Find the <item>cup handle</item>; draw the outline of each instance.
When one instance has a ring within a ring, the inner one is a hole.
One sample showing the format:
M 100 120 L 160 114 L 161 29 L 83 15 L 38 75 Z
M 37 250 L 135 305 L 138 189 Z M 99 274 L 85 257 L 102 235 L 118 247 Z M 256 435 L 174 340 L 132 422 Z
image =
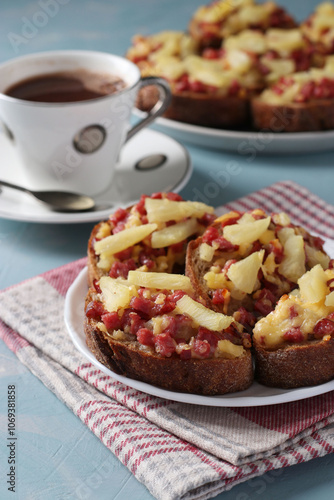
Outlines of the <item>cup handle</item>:
M 145 77 L 141 79 L 140 84 L 139 90 L 144 87 L 151 85 L 158 87 L 159 93 L 159 98 L 158 100 L 151 110 L 147 112 L 147 116 L 141 120 L 128 131 L 126 138 L 126 142 L 131 138 L 138 132 L 152 122 L 158 117 L 162 115 L 168 107 L 171 101 L 172 96 L 169 84 L 165 79 L 158 77 Z

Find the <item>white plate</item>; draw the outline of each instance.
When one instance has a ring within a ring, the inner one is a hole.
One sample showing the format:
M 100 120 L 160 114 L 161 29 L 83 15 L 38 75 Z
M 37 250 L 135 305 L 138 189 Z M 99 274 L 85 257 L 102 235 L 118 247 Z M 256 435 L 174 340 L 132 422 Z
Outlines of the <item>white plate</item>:
M 255 154 L 287 154 L 312 153 L 334 150 L 334 131 L 291 133 L 272 133 L 268 131 L 260 132 L 224 130 L 198 126 L 180 122 L 164 118 L 158 118 L 154 125 L 154 129 L 167 133 L 178 140 L 190 143 L 194 145 L 231 152 L 235 152 L 245 157 Z
M 84 319 L 84 302 L 87 291 L 87 268 L 84 268 L 79 274 L 69 289 L 66 296 L 64 316 L 67 329 L 74 344 L 81 353 L 94 365 L 103 372 L 119 382 L 148 394 L 175 401 L 186 403 L 210 406 L 223 407 L 263 406 L 300 400 L 325 393 L 334 390 L 334 380 L 324 384 L 316 386 L 288 390 L 266 387 L 256 382 L 254 382 L 250 388 L 245 391 L 235 393 L 222 396 L 205 396 L 181 393 L 169 391 L 146 383 L 131 379 L 117 374 L 100 363 L 89 350 L 86 345 L 83 327 Z M 330 255 L 334 255 L 334 242 L 328 239 L 327 251 Z
M 149 129 L 145 129 L 132 138 L 124 147 L 111 186 L 103 193 L 94 197 L 98 208 L 93 212 L 71 213 L 62 213 L 53 211 L 26 193 L 6 188 L 0 194 L 0 217 L 22 221 L 45 223 L 72 223 L 98 221 L 105 218 L 118 207 L 130 205 L 140 197 L 142 193 L 149 194 L 159 191 L 180 191 L 188 182 L 192 172 L 191 160 L 187 151 L 181 144 L 164 134 Z M 29 188 L 23 168 L 10 142 L 4 135 L 0 134 L 0 148 L 1 152 L 0 179 L 22 185 Z M 143 158 L 152 154 L 163 154 L 168 158 L 161 166 L 146 170 L 137 170 L 134 165 Z

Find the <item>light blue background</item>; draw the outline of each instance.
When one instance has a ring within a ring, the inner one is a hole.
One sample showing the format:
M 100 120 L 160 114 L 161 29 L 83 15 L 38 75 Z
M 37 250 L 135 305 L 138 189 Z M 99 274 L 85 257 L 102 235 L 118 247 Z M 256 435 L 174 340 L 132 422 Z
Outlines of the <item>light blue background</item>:
M 24 367 L 19 363 L 14 355 L 0 341 L 0 498 L 6 500 L 12 498 L 37 500 L 72 499 L 126 500 L 130 498 L 138 500 L 149 500 L 153 497 L 77 418 Z M 149 34 L 166 29 L 185 29 L 192 13 L 203 2 L 186 0 L 102 1 L 54 0 L 59 9 L 46 18 L 40 15 L 41 4 L 48 5 L 47 1 L 2 0 L 0 6 L 0 62 L 17 56 L 39 51 L 71 48 L 101 50 L 123 55 L 135 33 Z M 205 186 L 211 181 L 210 172 L 218 173 L 225 170 L 229 161 L 238 161 L 238 174 L 230 178 L 230 182 L 208 201 L 217 206 L 279 180 L 291 179 L 308 188 L 330 203 L 333 199 L 333 173 L 334 153 L 287 156 L 258 156 L 250 163 L 245 157 L 188 146 L 194 166 L 194 175 L 182 193 L 186 198 L 193 199 L 198 189 L 203 195 Z M 84 256 L 89 235 L 93 224 L 53 225 L 15 222 L 0 219 L 0 285 L 1 289 L 42 272 Z M 263 476 L 240 485 L 216 498 L 220 500 L 279 499 L 294 500 L 333 499 L 334 484 L 333 475 L 334 459 L 331 455 L 326 457 Z M 17 491 L 15 495 L 8 493 L 5 482 L 7 451 L 4 446 L 6 422 L 6 396 L 8 383 L 17 386 L 18 474 Z M 279 2 L 300 20 L 310 13 L 316 1 L 283 0 Z M 25 36 L 26 41 L 15 45 L 11 34 Z M 29 23 L 39 24 L 39 28 L 27 31 Z

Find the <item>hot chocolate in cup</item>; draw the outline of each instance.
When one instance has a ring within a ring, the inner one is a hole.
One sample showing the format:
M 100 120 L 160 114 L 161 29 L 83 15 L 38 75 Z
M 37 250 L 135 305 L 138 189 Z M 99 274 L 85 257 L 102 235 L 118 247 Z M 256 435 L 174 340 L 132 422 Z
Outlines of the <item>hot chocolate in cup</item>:
M 156 77 L 141 78 L 139 68 L 127 59 L 104 52 L 66 50 L 34 54 L 14 59 L 0 65 L 0 117 L 2 128 L 20 157 L 23 169 L 30 188 L 45 190 L 61 190 L 84 193 L 93 196 L 106 190 L 111 184 L 121 149 L 127 140 L 165 111 L 172 97 L 166 80 Z M 147 85 L 157 85 L 161 99 L 144 119 L 131 128 L 131 116 L 139 89 Z

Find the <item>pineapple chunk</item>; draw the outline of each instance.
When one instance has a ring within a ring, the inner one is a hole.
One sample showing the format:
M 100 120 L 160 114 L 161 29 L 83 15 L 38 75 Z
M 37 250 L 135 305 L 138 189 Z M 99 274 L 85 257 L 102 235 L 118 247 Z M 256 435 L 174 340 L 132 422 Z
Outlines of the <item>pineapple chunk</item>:
M 95 243 L 94 248 L 97 255 L 104 254 L 104 256 L 108 255 L 112 255 L 128 248 L 138 243 L 144 239 L 157 229 L 157 224 L 144 224 L 146 225 L 132 227 L 119 232 L 115 234 L 109 236 Z
M 184 314 L 188 316 L 194 320 L 197 324 L 206 328 L 213 331 L 221 331 L 229 327 L 234 320 L 232 317 L 219 313 L 213 311 L 189 297 L 190 296 L 185 295 L 177 302 L 175 310 L 174 310 L 176 314 Z
M 214 248 L 206 243 L 202 243 L 199 248 L 199 251 L 200 259 L 206 262 L 211 262 L 213 258 L 215 250 Z
M 325 305 L 328 307 L 333 307 L 334 309 L 334 291 L 330 293 L 326 296 L 325 303 Z
M 201 218 L 206 212 L 211 214 L 214 212 L 214 208 L 200 202 L 189 202 L 191 201 L 183 202 L 173 201 L 166 199 L 156 199 L 146 198 L 145 202 L 145 206 L 149 223 L 158 222 L 165 222 L 174 220 L 176 221 L 180 221 L 187 217 L 192 217 Z
M 199 225 L 195 217 L 191 219 L 171 225 L 153 233 L 151 242 L 152 248 L 161 248 L 165 247 L 181 242 L 185 240 L 190 236 L 194 234 L 199 231 Z
M 258 277 L 258 273 L 261 267 L 265 251 L 261 249 L 261 251 L 253 253 L 244 259 L 231 265 L 227 273 L 228 277 L 239 290 L 246 293 L 253 293 Z
M 272 230 L 267 229 L 260 237 L 259 240 L 261 244 L 266 245 L 268 244 L 275 239 L 275 232 Z
M 134 285 L 141 287 L 150 288 L 172 290 L 182 290 L 190 292 L 192 291 L 192 286 L 189 278 L 186 276 L 178 274 L 159 273 L 149 272 L 133 271 L 129 271 L 128 277 L 127 279 L 129 284 Z
M 230 242 L 235 245 L 248 244 L 252 243 L 261 237 L 264 232 L 268 229 L 271 220 L 270 216 L 266 218 L 252 221 L 248 221 L 243 223 L 240 219 L 238 224 L 227 226 L 224 229 L 223 234 L 224 238 Z
M 284 256 L 279 268 L 279 272 L 285 277 L 295 283 L 297 283 L 298 279 L 306 272 L 305 263 L 305 258 L 304 241 L 301 235 L 296 235 L 292 228 L 283 228 L 278 233 L 278 237 L 283 246 L 284 252 Z
M 320 250 L 316 250 L 316 249 L 306 244 L 305 247 L 307 261 L 310 267 L 313 267 L 319 264 L 321 265 L 323 269 L 327 269 L 329 264 L 330 258 Z
M 327 277 L 323 269 L 320 264 L 318 264 L 305 274 L 298 280 L 298 284 L 300 289 L 300 293 L 302 300 L 308 303 L 314 304 L 324 300 L 328 292 L 327 281 Z
M 112 278 L 104 276 L 100 278 L 99 284 L 102 294 L 102 301 L 107 311 L 111 312 L 116 311 L 121 308 L 125 308 L 129 306 L 131 298 L 136 294 L 135 287 L 130 287 L 118 282 Z
M 219 340 L 218 343 L 218 350 L 225 355 L 223 356 L 231 359 L 240 357 L 244 355 L 245 351 L 244 347 L 241 345 L 236 345 L 231 342 L 232 341 L 226 340 Z

